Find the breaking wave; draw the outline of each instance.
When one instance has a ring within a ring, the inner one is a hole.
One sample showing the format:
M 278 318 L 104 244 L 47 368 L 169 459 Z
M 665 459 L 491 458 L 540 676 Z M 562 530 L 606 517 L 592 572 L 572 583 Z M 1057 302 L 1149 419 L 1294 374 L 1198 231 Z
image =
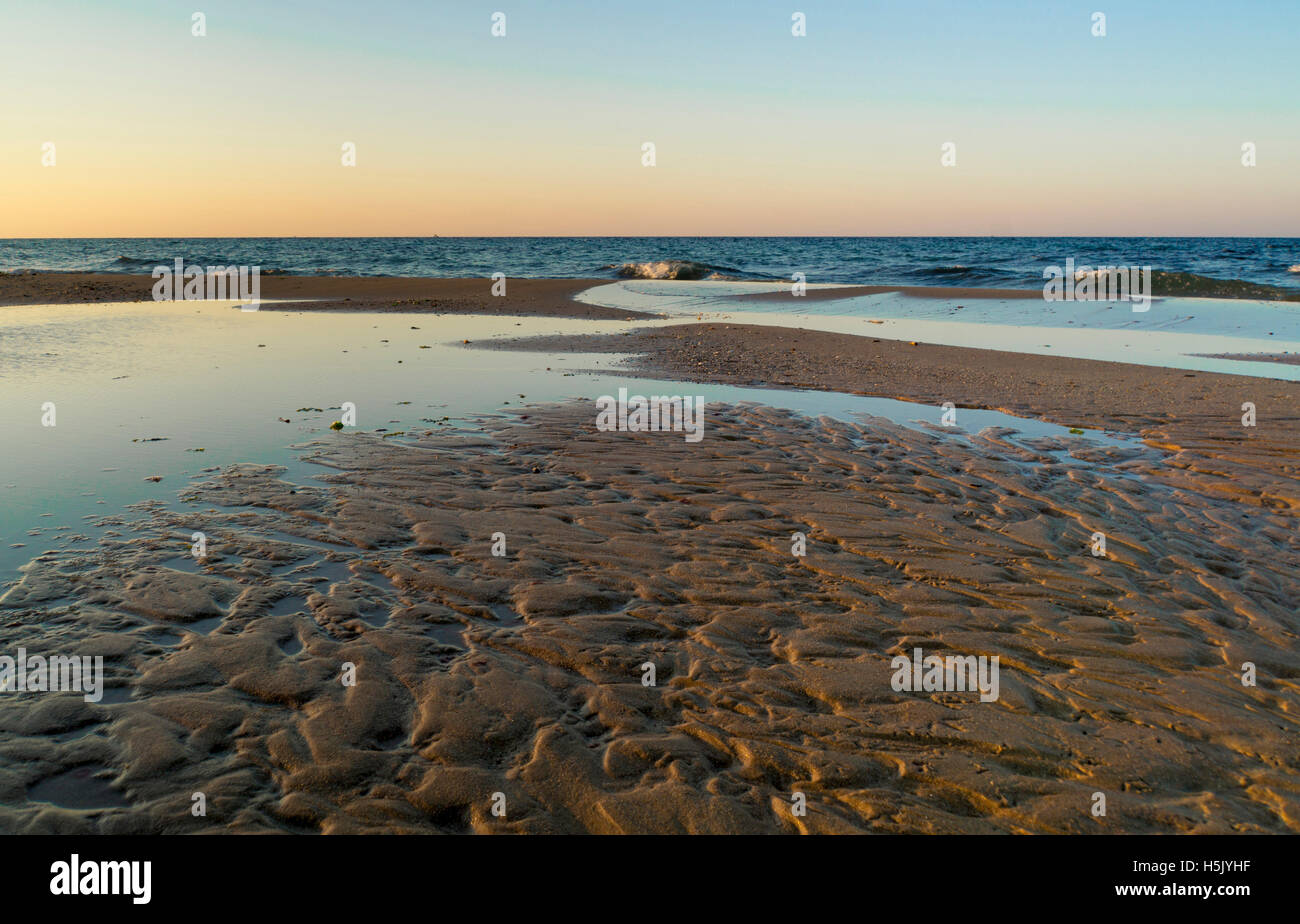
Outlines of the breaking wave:
M 606 270 L 613 270 L 619 278 L 683 280 L 739 280 L 757 278 L 745 274 L 740 270 L 731 267 L 721 266 L 685 260 L 663 260 L 646 262 L 629 262 L 607 266 Z
M 1300 300 L 1300 292 L 1295 289 L 1245 281 L 1237 279 L 1221 279 L 1190 273 L 1153 270 L 1151 284 L 1154 295 L 1161 296 L 1172 296 L 1272 300 Z
M 1224 279 L 1184 272 L 1174 272 L 1152 269 L 1150 275 L 1150 295 L 1165 296 L 1270 300 L 1300 300 L 1300 290 L 1235 279 Z M 1103 269 L 1088 269 L 1075 271 L 1074 278 L 1076 282 L 1089 279 L 1095 284 L 1102 281 L 1102 277 L 1115 272 L 1133 272 L 1135 276 L 1141 271 L 1136 268 L 1120 266 Z M 1130 284 L 1139 285 L 1139 280 L 1133 279 Z

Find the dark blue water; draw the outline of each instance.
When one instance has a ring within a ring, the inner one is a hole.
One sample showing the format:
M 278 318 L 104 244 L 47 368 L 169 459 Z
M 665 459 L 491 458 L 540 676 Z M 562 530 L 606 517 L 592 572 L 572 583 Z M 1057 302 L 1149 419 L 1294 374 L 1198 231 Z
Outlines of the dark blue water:
M 670 278 L 788 279 L 798 270 L 811 282 L 949 285 L 1022 288 L 1043 286 L 1043 269 L 1072 257 L 1078 265 L 1149 265 L 1156 270 L 1300 289 L 1300 238 L 943 238 L 925 237 L 863 238 L 618 238 L 350 238 L 0 239 L 0 271 L 81 271 L 147 273 L 178 258 L 200 265 L 257 265 L 265 272 L 317 275 L 484 277 L 500 271 L 511 277 L 564 277 L 663 276 L 666 269 L 629 266 L 660 261 L 686 261 L 666 271 Z

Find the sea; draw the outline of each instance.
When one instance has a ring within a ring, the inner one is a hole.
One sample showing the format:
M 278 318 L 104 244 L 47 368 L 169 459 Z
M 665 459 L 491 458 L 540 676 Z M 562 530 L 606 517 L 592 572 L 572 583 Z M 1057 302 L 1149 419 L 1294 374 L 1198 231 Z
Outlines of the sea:
M 1157 274 L 1203 278 L 1223 282 L 1212 294 L 1267 298 L 1251 287 L 1267 286 L 1285 290 L 1274 297 L 1300 294 L 1300 238 L 1038 237 L 399 237 L 325 238 L 173 238 L 0 239 L 0 272 L 103 272 L 145 274 L 178 258 L 202 266 L 258 266 L 264 274 L 486 278 L 499 271 L 509 277 L 682 279 L 687 280 L 789 280 L 798 272 L 810 283 L 1027 288 L 1042 287 L 1045 269 L 1073 260 L 1076 266 L 1150 266 Z

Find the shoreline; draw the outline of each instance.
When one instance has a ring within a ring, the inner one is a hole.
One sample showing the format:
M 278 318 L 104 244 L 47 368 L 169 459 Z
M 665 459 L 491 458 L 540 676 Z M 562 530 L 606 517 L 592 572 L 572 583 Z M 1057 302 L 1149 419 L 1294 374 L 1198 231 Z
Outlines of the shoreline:
M 519 315 L 589 319 L 650 319 L 659 315 L 583 304 L 573 298 L 582 291 L 609 281 L 597 279 L 507 279 L 506 296 L 492 296 L 492 279 L 475 278 L 361 277 L 331 277 L 269 275 L 260 277 L 261 299 L 297 299 L 292 305 L 269 305 L 265 310 L 415 312 L 498 315 Z M 152 302 L 154 280 L 151 276 L 101 273 L 45 273 L 39 274 L 0 275 L 0 306 Z
M 263 299 L 304 299 L 301 310 L 348 308 L 352 310 L 433 310 L 429 304 L 435 300 L 450 302 L 452 311 L 500 313 L 499 305 L 508 304 L 531 313 L 554 314 L 556 303 L 571 302 L 573 312 L 609 310 L 648 318 L 656 315 L 587 306 L 572 299 L 589 288 L 625 282 L 655 282 L 662 281 L 608 277 L 574 278 L 507 278 L 507 296 L 491 297 L 491 278 L 465 277 L 321 276 L 263 274 L 259 280 Z M 153 277 L 141 274 L 38 272 L 0 275 L 0 307 L 27 304 L 63 304 L 152 301 Z M 1041 290 L 936 286 L 830 284 L 807 289 L 807 294 L 796 299 L 787 292 L 766 292 L 736 296 L 746 301 L 824 301 L 861 295 L 891 293 L 938 298 L 1042 298 Z M 387 305 L 397 299 L 402 305 Z
M 693 322 L 613 334 L 541 336 L 475 342 L 471 348 L 545 352 L 635 354 L 635 359 L 619 371 L 628 375 L 769 388 L 810 389 L 883 397 L 934 405 L 950 400 L 958 405 L 1040 418 L 1064 425 L 1125 430 L 1185 418 L 1208 420 L 1221 416 L 1225 424 L 1219 435 L 1231 435 L 1240 429 L 1241 402 L 1253 399 L 1259 415 L 1300 430 L 1300 383 L 1286 380 L 1105 361 L 941 345 L 787 327 L 719 322 Z M 1195 414 L 1170 412 L 1194 406 Z M 1124 395 L 1122 408 L 1115 406 L 1116 395 Z
M 301 310 L 441 311 L 463 313 L 522 313 L 577 317 L 616 317 L 619 313 L 573 301 L 575 296 L 587 289 L 608 284 L 673 281 L 633 277 L 507 277 L 507 296 L 492 297 L 490 277 L 328 276 L 262 274 L 260 282 L 263 299 L 304 299 Z M 0 307 L 30 304 L 59 304 L 152 301 L 153 278 L 147 275 L 94 272 L 30 272 L 0 273 Z M 795 305 L 890 293 L 933 299 L 1005 300 L 1043 299 L 1042 286 L 1021 289 L 968 286 L 921 286 L 909 284 L 813 283 L 802 296 L 793 296 L 784 280 L 714 280 L 722 287 L 732 282 L 780 284 L 787 290 L 736 295 L 737 300 Z M 1153 298 L 1209 298 L 1250 301 L 1258 300 L 1286 302 L 1300 300 L 1300 291 L 1293 294 L 1278 286 L 1274 295 L 1233 295 L 1221 290 L 1198 291 L 1184 287 L 1181 291 L 1156 291 Z M 623 315 L 649 317 L 636 311 Z M 697 284 L 709 284 L 711 280 L 691 280 Z M 508 303 L 512 312 L 501 310 Z

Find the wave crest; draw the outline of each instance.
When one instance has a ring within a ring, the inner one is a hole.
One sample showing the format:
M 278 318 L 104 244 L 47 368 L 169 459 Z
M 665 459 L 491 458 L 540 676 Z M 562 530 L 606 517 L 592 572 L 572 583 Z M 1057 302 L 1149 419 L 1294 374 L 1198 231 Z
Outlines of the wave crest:
M 1300 290 L 1235 279 L 1221 279 L 1192 273 L 1152 270 L 1152 288 L 1156 296 L 1172 296 L 1274 300 L 1300 300 Z
M 744 278 L 740 271 L 731 267 L 719 266 L 686 260 L 662 260 L 645 262 L 628 262 L 605 267 L 612 270 L 621 278 L 684 280 L 735 280 Z

